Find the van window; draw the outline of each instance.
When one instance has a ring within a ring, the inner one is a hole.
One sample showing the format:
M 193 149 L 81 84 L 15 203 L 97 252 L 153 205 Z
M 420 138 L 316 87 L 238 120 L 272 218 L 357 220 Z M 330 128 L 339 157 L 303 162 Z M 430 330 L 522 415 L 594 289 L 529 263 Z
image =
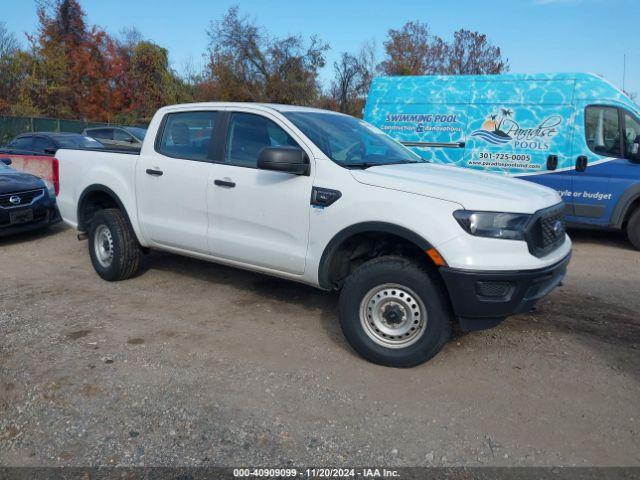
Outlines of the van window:
M 606 156 L 621 157 L 621 141 L 620 134 L 619 113 L 617 108 L 611 107 L 591 106 L 586 109 L 585 131 L 587 144 L 592 151 L 600 155 Z
M 243 167 L 256 168 L 259 154 L 263 148 L 274 146 L 298 146 L 294 139 L 274 122 L 267 118 L 255 114 L 239 113 L 233 113 L 229 124 L 227 146 L 225 162 L 229 164 Z
M 216 121 L 218 112 L 210 111 L 192 112 L 171 113 L 166 116 L 161 138 L 158 148 L 159 153 L 171 157 L 190 160 L 206 161 L 208 157 L 209 145 Z
M 624 119 L 624 129 L 625 156 L 630 159 L 633 152 L 633 147 L 634 143 L 640 143 L 640 121 L 636 117 L 632 116 L 629 112 L 625 112 Z

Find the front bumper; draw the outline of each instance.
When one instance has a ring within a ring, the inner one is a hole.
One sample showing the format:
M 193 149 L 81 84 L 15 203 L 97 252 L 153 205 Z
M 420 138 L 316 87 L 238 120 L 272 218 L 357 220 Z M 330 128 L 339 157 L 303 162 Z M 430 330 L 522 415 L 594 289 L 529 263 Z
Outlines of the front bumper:
M 564 278 L 572 254 L 569 254 L 559 262 L 546 268 L 534 270 L 498 272 L 472 271 L 441 267 L 440 271 L 447 287 L 454 311 L 459 320 L 461 328 L 466 331 L 480 330 L 493 327 L 509 316 L 530 311 L 539 300 L 551 292 Z
M 62 220 L 59 212 L 57 208 L 56 202 L 47 197 L 41 200 L 36 202 L 28 207 L 33 211 L 33 221 L 26 223 L 14 225 L 10 225 L 9 210 L 5 209 L 0 209 L 0 237 L 4 237 L 21 233 L 37 230 L 59 222 Z

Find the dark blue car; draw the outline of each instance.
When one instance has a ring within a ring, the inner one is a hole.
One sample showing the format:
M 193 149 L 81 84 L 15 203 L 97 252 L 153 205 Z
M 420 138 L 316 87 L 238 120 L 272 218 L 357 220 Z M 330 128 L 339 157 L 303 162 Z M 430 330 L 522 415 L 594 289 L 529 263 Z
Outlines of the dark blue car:
M 55 192 L 53 184 L 36 176 L 15 170 L 9 167 L 11 159 L 1 158 L 0 163 L 0 237 L 23 232 L 39 229 L 60 221 L 60 216 L 57 210 Z

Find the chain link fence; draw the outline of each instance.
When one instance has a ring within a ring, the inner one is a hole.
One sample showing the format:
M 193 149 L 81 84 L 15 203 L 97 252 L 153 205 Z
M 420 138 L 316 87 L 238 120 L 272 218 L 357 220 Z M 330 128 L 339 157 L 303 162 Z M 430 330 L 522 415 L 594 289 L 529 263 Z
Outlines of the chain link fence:
M 106 126 L 106 123 L 90 122 L 71 120 L 45 118 L 0 116 L 0 146 L 4 145 L 17 135 L 22 133 L 37 132 L 65 132 L 80 133 L 86 128 L 97 126 Z

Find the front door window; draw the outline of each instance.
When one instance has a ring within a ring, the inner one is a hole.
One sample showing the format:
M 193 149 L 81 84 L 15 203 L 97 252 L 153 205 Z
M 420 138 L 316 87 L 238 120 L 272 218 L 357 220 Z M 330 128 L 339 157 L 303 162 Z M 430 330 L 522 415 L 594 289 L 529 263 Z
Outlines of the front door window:
M 638 153 L 638 143 L 640 143 L 640 122 L 636 117 L 632 116 L 629 112 L 625 112 L 624 117 L 624 135 L 625 157 L 629 159 L 633 159 L 637 158 Z
M 621 145 L 619 115 L 618 109 L 613 107 L 599 106 L 593 106 L 586 109 L 586 138 L 589 148 L 594 152 L 603 156 L 621 157 Z

